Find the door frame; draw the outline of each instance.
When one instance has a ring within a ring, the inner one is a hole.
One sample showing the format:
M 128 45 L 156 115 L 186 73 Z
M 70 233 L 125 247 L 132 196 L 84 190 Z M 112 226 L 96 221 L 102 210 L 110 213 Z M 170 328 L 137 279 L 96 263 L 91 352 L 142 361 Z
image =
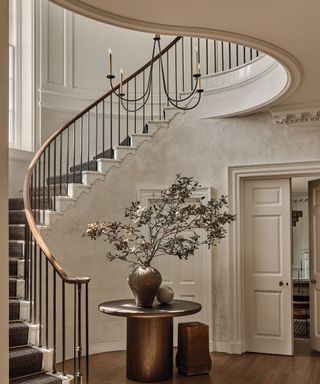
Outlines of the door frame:
M 229 353 L 235 353 L 240 354 L 246 352 L 245 339 L 245 285 L 244 257 L 243 210 L 244 200 L 243 185 L 245 180 L 270 178 L 299 177 L 320 176 L 320 160 L 316 161 L 297 162 L 239 166 L 230 166 L 228 169 L 228 188 L 230 209 L 231 213 L 235 213 L 238 217 L 232 224 L 230 228 L 229 243 L 229 267 L 230 304 L 229 308 L 230 318 L 229 328 L 230 332 Z

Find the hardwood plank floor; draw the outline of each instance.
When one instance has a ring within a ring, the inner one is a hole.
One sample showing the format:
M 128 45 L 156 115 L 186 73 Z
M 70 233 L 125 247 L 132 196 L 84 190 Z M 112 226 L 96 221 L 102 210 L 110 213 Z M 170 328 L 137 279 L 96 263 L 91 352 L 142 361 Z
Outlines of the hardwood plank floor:
M 188 377 L 180 375 L 176 372 L 171 380 L 161 382 L 165 384 L 253 384 L 320 384 L 320 354 L 310 350 L 307 342 L 295 342 L 295 356 L 291 357 L 272 355 L 247 353 L 240 355 L 232 355 L 221 353 L 212 353 L 213 370 L 207 375 Z M 125 351 L 98 354 L 91 357 L 91 384 L 112 384 L 137 383 L 126 378 L 125 371 Z M 72 371 L 73 361 L 71 360 L 67 362 L 67 367 Z

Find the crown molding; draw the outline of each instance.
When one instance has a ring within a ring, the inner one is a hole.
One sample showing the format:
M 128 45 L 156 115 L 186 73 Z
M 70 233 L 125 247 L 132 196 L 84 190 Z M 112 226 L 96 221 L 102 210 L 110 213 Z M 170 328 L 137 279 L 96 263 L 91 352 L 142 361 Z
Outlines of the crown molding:
M 288 105 L 274 107 L 269 110 L 272 116 L 274 123 L 287 126 L 312 127 L 320 127 L 320 102 L 314 102 L 312 103 L 308 103 Z

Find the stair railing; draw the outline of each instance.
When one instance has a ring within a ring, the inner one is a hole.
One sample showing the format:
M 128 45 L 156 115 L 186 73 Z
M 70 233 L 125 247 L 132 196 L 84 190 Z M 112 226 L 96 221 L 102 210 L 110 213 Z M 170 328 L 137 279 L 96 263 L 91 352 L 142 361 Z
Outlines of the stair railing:
M 95 101 L 48 138 L 37 152 L 28 169 L 24 186 L 24 203 L 27 221 L 25 251 L 25 293 L 30 302 L 30 321 L 40 324 L 39 337 L 39 345 L 53 350 L 53 371 L 61 370 L 64 374 L 68 373 L 66 360 L 70 355 L 70 345 L 72 345 L 74 362 L 73 369 L 76 384 L 81 384 L 83 376 L 89 384 L 89 320 L 88 295 L 89 277 L 70 277 L 65 271 L 45 242 L 41 232 L 41 227 L 49 224 L 50 210 L 60 209 L 71 183 L 82 183 L 83 172 L 96 172 L 99 159 L 114 160 L 114 146 L 130 146 L 130 134 L 148 134 L 148 121 L 164 120 L 164 107 L 169 106 L 169 101 L 165 100 L 161 82 L 161 72 L 166 74 L 167 92 L 177 98 L 183 98 L 183 93 L 193 89 L 194 47 L 197 47 L 204 75 L 225 71 L 244 64 L 259 56 L 259 52 L 250 48 L 231 43 L 205 39 L 177 37 L 162 50 L 159 54 L 122 82 L 123 92 L 135 100 L 145 93 L 147 75 L 151 65 L 159 70 L 152 78 L 150 101 L 138 111 L 136 101 L 132 113 L 128 105 L 124 106 L 115 94 L 120 88 L 120 83 Z M 73 340 L 70 340 L 70 332 L 66 333 L 66 316 L 71 307 L 73 311 Z M 85 370 L 82 365 L 83 353 L 85 357 Z M 161 56 L 164 67 L 159 66 Z M 71 288 L 71 294 L 66 290 Z

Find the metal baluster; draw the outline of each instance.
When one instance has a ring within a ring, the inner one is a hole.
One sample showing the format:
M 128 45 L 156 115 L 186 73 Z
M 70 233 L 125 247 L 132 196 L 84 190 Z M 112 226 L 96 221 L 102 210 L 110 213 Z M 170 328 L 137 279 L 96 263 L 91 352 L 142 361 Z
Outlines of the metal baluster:
M 191 79 L 190 86 L 191 84 L 190 88 L 192 91 L 193 87 L 193 80 L 194 82 L 193 73 L 193 40 L 194 39 L 190 38 L 190 71 Z
M 104 152 L 105 154 L 105 100 L 102 100 L 102 155 L 103 159 L 105 157 Z
M 120 145 L 121 141 L 121 128 L 120 113 L 120 104 L 121 106 L 120 98 L 118 98 L 118 145 Z
M 51 209 L 50 192 L 51 181 L 50 178 L 50 174 L 51 168 L 50 170 L 51 154 L 51 145 L 49 144 L 47 148 L 48 150 L 48 165 L 47 163 L 48 169 L 48 174 L 46 182 L 47 184 L 47 194 L 48 192 L 47 201 L 47 209 Z M 46 209 L 46 207 L 43 208 Z
M 82 177 L 83 165 L 83 116 L 81 116 L 80 125 L 80 174 Z
M 53 373 L 56 373 L 56 358 L 57 346 L 56 340 L 57 342 L 56 335 L 57 318 L 56 307 L 56 271 L 57 270 L 53 269 Z
M 253 58 L 253 51 L 251 47 L 249 53 L 250 51 L 250 60 L 254 59 Z
M 82 337 L 81 333 L 82 329 L 81 312 L 81 291 L 82 285 L 78 283 L 78 343 L 77 350 L 78 354 L 77 355 L 78 363 L 77 382 L 79 384 L 81 384 L 82 379 L 81 368 L 82 348 Z
M 184 38 L 182 38 L 181 48 L 182 52 L 181 51 L 182 57 L 181 56 L 182 63 L 182 90 L 184 93 L 185 89 L 185 65 L 184 48 Z
M 111 93 L 110 98 L 110 157 L 112 160 L 113 156 L 113 97 Z
M 39 247 L 39 346 L 42 347 L 42 251 Z
M 259 52 L 260 51 L 256 50 L 256 57 L 259 57 Z
M 170 79 L 169 62 L 169 51 L 167 51 L 166 56 L 167 72 L 167 94 L 170 95 Z M 169 107 L 169 100 L 167 97 L 167 107 Z
M 217 42 L 218 41 L 214 40 L 214 73 L 218 72 L 217 71 Z
M 54 166 L 54 171 L 53 169 L 54 176 L 54 180 L 53 197 L 53 208 L 55 211 L 56 207 L 56 140 L 55 138 L 53 144 L 54 156 L 54 160 L 53 158 Z
M 77 318 L 76 320 L 77 312 L 77 298 L 76 285 L 74 285 L 74 377 L 76 380 L 77 370 L 77 359 L 76 361 L 77 355 Z
M 86 325 L 85 324 L 86 334 L 86 378 L 86 384 L 89 384 L 89 294 L 88 290 L 89 288 L 88 283 L 86 283 L 85 288 L 85 317 Z
M 39 224 L 40 224 L 41 219 L 40 215 L 41 209 L 41 157 L 38 162 L 38 180 L 37 191 L 36 206 L 37 210 L 36 223 Z
M 87 116 L 87 170 L 89 170 L 89 163 L 90 157 L 89 159 L 90 153 L 90 111 L 88 111 Z
M 59 171 L 59 190 L 60 196 L 62 193 L 62 160 L 63 144 L 63 135 L 61 132 L 60 139 L 60 154 Z
M 46 203 L 45 196 L 45 187 L 46 173 L 45 175 L 46 169 L 46 151 L 44 151 L 43 154 L 43 171 L 42 188 L 42 223 L 44 226 L 45 220 L 45 207 Z
M 66 374 L 65 369 L 65 360 L 66 356 L 65 352 L 66 348 L 66 324 L 65 317 L 66 313 L 65 296 L 65 283 L 62 279 L 62 372 L 64 375 Z
M 37 192 L 37 168 L 38 164 L 37 162 L 33 171 L 31 179 L 32 183 L 32 187 L 30 192 L 31 198 L 31 207 L 33 215 L 34 218 L 36 214 L 36 199 L 35 199 Z
M 174 47 L 175 63 L 175 98 L 177 101 L 178 97 L 178 85 L 177 64 L 177 44 L 175 44 Z M 178 105 L 178 102 L 176 102 L 176 105 Z
M 45 260 L 45 272 L 46 280 L 45 301 L 46 308 L 45 309 L 46 326 L 45 330 L 46 336 L 46 347 L 49 348 L 49 280 L 49 269 L 48 271 L 49 263 L 47 257 Z
M 69 180 L 69 152 L 70 140 L 70 136 L 69 127 L 68 125 L 67 132 L 67 146 L 66 163 L 66 183 L 68 186 Z
M 236 65 L 238 68 L 239 64 L 239 46 L 240 45 L 236 44 Z
M 74 121 L 73 125 L 72 134 L 72 139 L 73 153 L 72 158 L 73 156 L 73 162 L 72 160 L 73 166 L 73 183 L 75 183 L 75 170 L 76 160 L 75 162 L 76 154 L 76 126 Z
M 95 108 L 96 117 L 95 136 L 95 159 L 97 159 L 98 151 L 98 129 L 99 125 L 98 114 L 99 110 L 98 107 L 98 103 Z
M 136 98 L 137 100 L 137 94 L 136 89 L 137 85 L 136 84 L 137 78 L 135 75 L 134 82 L 134 100 L 135 98 L 134 107 L 134 133 L 138 132 L 137 131 L 136 129 L 137 125 L 137 119 L 136 115 L 137 105 Z
M 159 87 L 158 91 L 159 95 L 158 99 L 159 109 L 159 120 L 162 120 L 161 105 L 161 64 L 160 60 L 161 60 L 159 57 L 158 62 L 158 80 L 159 84 L 158 87 Z
M 208 43 L 208 39 L 205 40 L 206 44 L 206 55 L 205 53 L 206 57 L 206 75 L 208 75 L 209 71 L 209 54 L 208 49 L 209 51 Z
M 224 63 L 224 43 L 225 42 L 221 41 L 221 62 L 222 70 L 223 72 L 225 68 Z
M 129 104 L 128 100 L 129 96 L 129 82 L 127 82 L 126 87 L 127 98 L 126 107 L 126 142 L 127 146 L 130 146 L 129 129 L 129 116 L 128 114 Z
M 153 120 L 153 77 L 151 74 L 151 120 Z
M 37 278 L 37 245 L 35 240 L 34 238 L 33 245 L 33 251 L 34 257 L 33 262 L 34 274 L 33 279 L 34 287 L 34 291 L 33 298 L 34 296 L 33 307 L 33 323 L 36 323 L 37 321 Z
M 229 59 L 228 57 L 229 61 L 229 69 L 231 69 L 231 44 L 229 41 L 228 46 L 228 51 Z
M 30 280 L 29 284 L 30 300 L 29 314 L 30 322 L 34 324 L 33 311 L 34 298 L 33 291 L 33 258 L 32 251 L 33 249 L 32 244 L 33 240 L 33 236 L 30 232 L 29 237 L 29 267 L 30 275 L 29 273 Z
M 243 62 L 245 65 L 246 61 L 246 48 L 247 47 L 243 46 Z
M 145 93 L 145 72 L 143 69 L 143 131 L 144 133 L 145 125 L 145 95 L 144 97 Z

